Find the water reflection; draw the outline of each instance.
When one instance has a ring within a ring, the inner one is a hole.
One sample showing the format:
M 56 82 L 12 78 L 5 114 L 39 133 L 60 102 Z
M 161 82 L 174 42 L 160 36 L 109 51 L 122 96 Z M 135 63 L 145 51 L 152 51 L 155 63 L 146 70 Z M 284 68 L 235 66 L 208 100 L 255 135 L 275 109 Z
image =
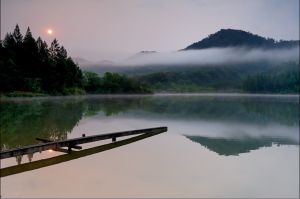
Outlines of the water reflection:
M 299 142 L 298 130 L 299 110 L 298 96 L 283 97 L 265 96 L 204 96 L 173 96 L 168 95 L 166 96 L 97 96 L 30 99 L 11 100 L 1 101 L 1 107 L 0 111 L 1 117 L 1 148 L 7 149 L 37 143 L 36 137 L 54 140 L 59 140 L 66 139 L 73 129 L 82 118 L 96 117 L 113 117 L 117 116 L 125 118 L 152 120 L 158 120 L 163 122 L 172 121 L 179 122 L 184 130 L 182 134 L 189 135 L 191 130 L 187 122 L 193 121 L 197 129 L 209 124 L 212 128 L 222 122 L 224 130 L 219 130 L 223 137 L 230 135 L 233 139 L 240 134 L 239 130 L 234 129 L 233 127 L 241 126 L 249 131 L 258 133 L 256 137 L 261 137 L 260 130 L 255 130 L 251 127 L 259 128 L 258 127 L 278 126 L 288 132 L 279 132 L 281 137 L 289 136 Z M 212 132 L 206 132 L 208 138 L 211 137 Z M 269 136 L 274 137 L 271 132 Z M 251 141 L 251 137 L 247 140 Z
M 167 197 L 171 198 L 180 197 L 245 198 L 270 197 L 290 198 L 299 196 L 299 107 L 298 96 L 229 96 L 211 95 L 155 96 L 100 96 L 24 99 L 1 101 L 1 144 L 3 148 L 33 144 L 36 137 L 47 139 L 77 138 L 84 133 L 88 135 L 159 126 L 168 126 L 168 132 L 148 139 L 111 150 L 51 166 L 50 162 L 61 161 L 72 156 L 63 156 L 57 159 L 58 152 L 34 154 L 32 162 L 24 155 L 21 165 L 16 165 L 16 159 L 10 158 L 1 161 L 1 166 L 11 168 L 7 171 L 7 177 L 1 178 L 2 197 L 54 198 L 77 197 L 89 198 L 110 197 Z M 27 170 L 31 171 L 12 175 Z M 42 169 L 34 169 L 48 165 Z M 51 157 L 46 161 L 42 160 Z
M 36 100 L 32 101 L 8 102 L 2 102 L 0 112 L 1 116 L 0 120 L 1 124 L 0 134 L 1 132 L 1 148 L 4 149 L 19 147 L 39 143 L 36 139 L 37 137 L 46 138 L 53 140 L 62 140 L 67 138 L 67 133 L 72 131 L 74 127 L 80 120 L 84 111 L 84 103 L 80 101 L 69 100 L 65 101 L 62 100 L 58 101 L 43 101 Z
M 268 137 L 254 138 L 248 137 L 250 138 L 238 139 L 218 138 L 214 138 L 199 136 L 186 136 L 187 138 L 196 143 L 197 143 L 218 154 L 227 156 L 232 155 L 238 155 L 242 153 L 247 153 L 251 151 L 252 150 L 256 150 L 263 147 L 270 147 L 275 144 L 278 146 L 283 145 L 299 145 L 299 142 L 290 139 L 284 138 L 272 138 Z

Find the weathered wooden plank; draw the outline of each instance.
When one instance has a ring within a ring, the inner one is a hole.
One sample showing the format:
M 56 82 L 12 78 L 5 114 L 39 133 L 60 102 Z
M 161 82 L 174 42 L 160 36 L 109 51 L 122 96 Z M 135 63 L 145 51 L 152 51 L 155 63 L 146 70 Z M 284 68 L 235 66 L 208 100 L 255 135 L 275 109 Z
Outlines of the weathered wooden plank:
M 153 133 L 158 133 L 165 132 L 167 131 L 167 127 L 158 127 L 156 128 L 143 129 L 128 131 L 124 131 L 120 132 L 103 134 L 90 136 L 83 137 L 71 139 L 46 143 L 37 144 L 19 148 L 1 151 L 0 158 L 1 159 L 3 159 L 22 155 L 36 153 L 34 152 L 39 152 L 52 149 L 53 150 L 57 150 L 62 147 L 66 147 L 70 148 L 75 146 L 81 144 L 98 141 L 107 139 L 111 139 L 119 137 L 134 135 L 140 134 Z
M 109 150 L 129 144 L 157 135 L 164 132 L 160 132 L 156 133 L 146 133 L 135 136 L 118 141 L 107 144 L 102 145 L 86 149 L 84 149 L 80 151 L 74 151 L 70 154 L 65 154 L 57 156 L 39 160 L 32 162 L 12 166 L 0 169 L 0 177 L 4 177 L 29 171 L 42 168 L 45 167 L 54 165 L 80 158 L 84 157 L 105 151 Z
M 51 140 L 41 138 L 37 138 L 35 139 L 44 143 L 54 142 Z M 71 146 L 71 148 L 77 149 L 81 150 L 83 148 L 80 146 L 78 146 L 74 145 L 76 146 Z

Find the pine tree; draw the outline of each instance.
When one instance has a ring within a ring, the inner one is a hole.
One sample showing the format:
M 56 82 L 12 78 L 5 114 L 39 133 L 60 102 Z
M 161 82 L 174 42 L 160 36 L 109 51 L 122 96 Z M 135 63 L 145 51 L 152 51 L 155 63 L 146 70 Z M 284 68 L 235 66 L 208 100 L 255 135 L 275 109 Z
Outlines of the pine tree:
M 32 34 L 29 27 L 28 26 L 23 42 L 23 48 L 25 52 L 23 53 L 29 54 L 33 56 L 37 56 L 38 52 L 38 48 L 37 44 L 35 40 L 32 36 Z M 36 57 L 31 57 L 34 59 L 36 59 Z
M 46 42 L 44 41 L 39 37 L 38 36 L 37 42 L 36 40 L 38 51 L 39 57 L 42 62 L 44 62 L 48 59 L 49 53 L 48 47 Z
M 30 28 L 28 27 L 24 38 L 24 42 L 30 42 L 34 40 L 35 41 L 33 37 L 32 38 L 32 34 Z
M 56 38 L 52 41 L 50 48 L 49 49 L 50 58 L 52 59 L 56 59 L 58 56 L 60 49 L 59 43 L 58 42 Z
M 16 44 L 16 42 L 12 34 L 11 33 L 7 33 L 3 41 L 3 46 L 8 49 L 10 49 L 15 48 Z
M 62 46 L 59 48 L 58 57 L 61 58 L 66 59 L 67 57 L 67 53 L 66 49 Z
M 40 72 L 39 67 L 38 52 L 38 48 L 37 44 L 35 40 L 32 36 L 32 34 L 29 27 L 28 27 L 25 35 L 24 38 L 22 46 L 22 51 L 21 64 L 23 65 L 24 71 L 25 76 L 29 78 L 34 78 L 38 77 Z M 32 80 L 34 79 L 30 80 L 28 84 L 29 84 L 28 88 L 32 88 L 32 86 L 31 85 L 34 80 Z
M 20 31 L 20 29 L 17 23 L 14 30 L 14 31 L 12 35 L 15 41 L 18 45 L 21 45 L 23 41 L 23 37 Z
M 37 46 L 39 51 L 41 51 L 41 50 L 43 46 L 43 42 L 41 38 L 42 37 L 38 37 L 37 41 L 36 39 Z

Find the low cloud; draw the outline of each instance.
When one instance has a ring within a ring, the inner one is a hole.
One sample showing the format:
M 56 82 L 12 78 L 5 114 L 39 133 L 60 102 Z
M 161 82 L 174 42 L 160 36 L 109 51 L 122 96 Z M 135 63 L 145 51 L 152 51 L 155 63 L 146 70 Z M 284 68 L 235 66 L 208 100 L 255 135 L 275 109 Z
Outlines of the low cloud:
M 266 50 L 262 49 L 230 48 L 214 48 L 202 50 L 196 50 L 182 51 L 163 53 L 141 53 L 128 59 L 122 63 L 122 65 L 129 66 L 140 66 L 142 65 L 147 66 L 151 65 L 155 66 L 168 65 L 211 65 L 228 64 L 254 62 L 264 61 L 277 63 L 282 62 L 292 61 L 299 62 L 299 47 L 294 48 Z

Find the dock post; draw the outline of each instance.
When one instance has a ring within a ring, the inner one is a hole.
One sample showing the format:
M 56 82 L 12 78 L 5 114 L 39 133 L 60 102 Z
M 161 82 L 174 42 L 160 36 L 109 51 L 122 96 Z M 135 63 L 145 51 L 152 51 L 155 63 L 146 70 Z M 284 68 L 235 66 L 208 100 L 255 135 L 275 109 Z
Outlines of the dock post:
M 69 155 L 72 151 L 72 147 L 70 143 L 68 146 L 68 153 Z
M 27 154 L 27 155 L 29 162 L 32 162 L 33 154 L 34 153 L 31 153 Z
M 17 155 L 16 158 L 17 164 L 20 165 L 21 164 L 23 155 Z

